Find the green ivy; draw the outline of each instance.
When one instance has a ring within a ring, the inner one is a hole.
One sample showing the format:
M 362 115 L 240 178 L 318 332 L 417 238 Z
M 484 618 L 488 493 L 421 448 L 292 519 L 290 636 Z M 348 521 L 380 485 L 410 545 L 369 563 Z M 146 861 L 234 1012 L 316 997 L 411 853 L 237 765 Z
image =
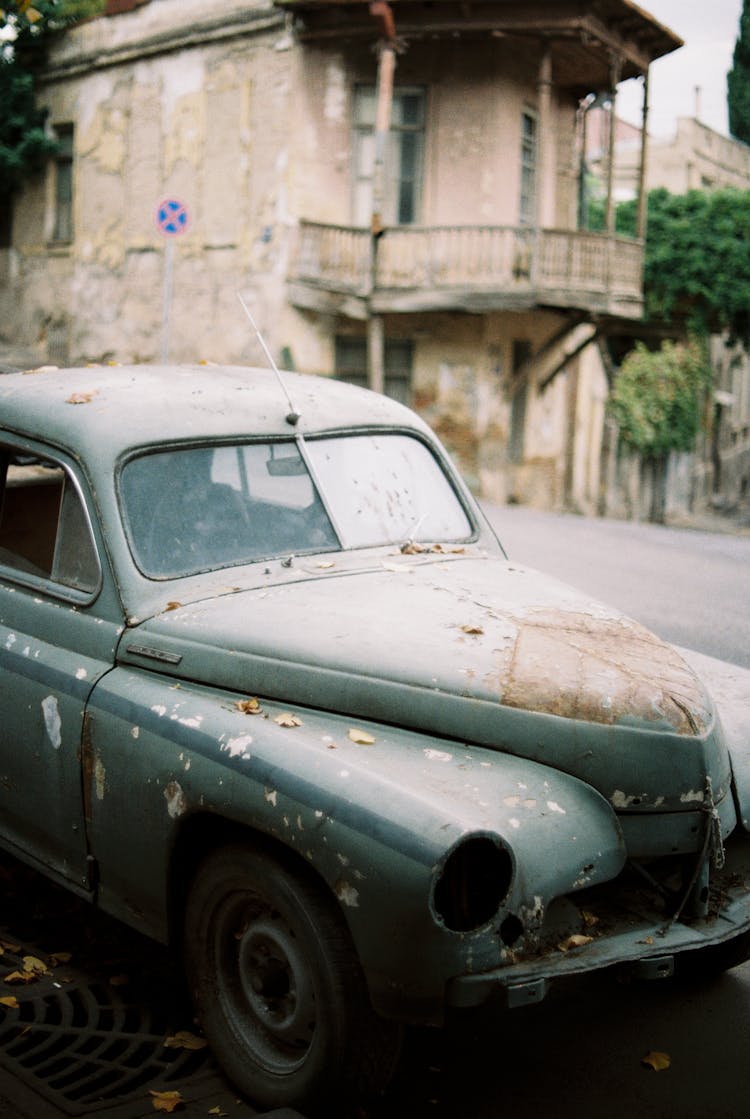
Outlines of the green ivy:
M 618 425 L 621 440 L 648 459 L 662 460 L 672 451 L 686 451 L 692 449 L 702 424 L 707 388 L 710 383 L 710 367 L 704 342 L 694 339 L 687 343 L 663 342 L 659 351 L 651 351 L 640 341 L 626 357 L 615 380 L 609 403 L 610 413 Z
M 21 184 L 27 176 L 39 170 L 56 149 L 56 143 L 45 129 L 45 112 L 37 107 L 34 88 L 36 76 L 45 63 L 50 43 L 69 26 L 103 10 L 103 0 L 20 0 L 0 0 L 0 27 L 12 33 L 0 43 L 0 200 L 7 199 Z

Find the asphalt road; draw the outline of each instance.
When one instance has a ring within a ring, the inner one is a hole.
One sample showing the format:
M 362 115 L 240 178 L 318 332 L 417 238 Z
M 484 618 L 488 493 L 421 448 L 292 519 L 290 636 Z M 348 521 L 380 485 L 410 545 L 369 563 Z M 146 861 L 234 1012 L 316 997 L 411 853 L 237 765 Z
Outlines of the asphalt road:
M 510 559 L 549 573 L 624 611 L 668 641 L 750 669 L 750 532 L 739 535 L 537 512 L 521 506 L 485 506 L 485 510 Z

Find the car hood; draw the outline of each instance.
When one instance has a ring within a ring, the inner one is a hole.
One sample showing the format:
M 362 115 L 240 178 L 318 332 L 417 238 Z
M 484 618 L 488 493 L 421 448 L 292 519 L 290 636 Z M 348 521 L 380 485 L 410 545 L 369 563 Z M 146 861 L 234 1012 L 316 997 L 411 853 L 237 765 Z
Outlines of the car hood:
M 407 726 L 543 761 L 588 780 L 620 808 L 685 808 L 688 789 L 700 801 L 707 771 L 712 774 L 716 795 L 728 784 L 729 766 L 707 693 L 678 652 L 634 621 L 556 581 L 498 557 L 397 556 L 341 573 L 329 564 L 299 568 L 288 581 L 183 605 L 173 601 L 165 612 L 130 630 L 123 639 L 122 660 L 153 667 L 155 657 L 169 673 L 236 692 Z M 679 789 L 674 786 L 674 750 L 682 750 Z

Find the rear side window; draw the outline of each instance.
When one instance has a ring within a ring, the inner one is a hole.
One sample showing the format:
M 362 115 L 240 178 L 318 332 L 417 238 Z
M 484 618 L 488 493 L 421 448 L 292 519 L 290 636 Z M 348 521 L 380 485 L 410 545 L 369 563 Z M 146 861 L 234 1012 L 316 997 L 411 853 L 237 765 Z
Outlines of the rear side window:
M 47 459 L 17 455 L 7 449 L 0 451 L 0 481 L 2 485 L 0 504 L 0 566 L 9 570 L 17 577 L 54 583 L 64 588 L 90 595 L 97 591 L 100 575 L 99 563 L 84 504 L 74 479 L 63 466 Z

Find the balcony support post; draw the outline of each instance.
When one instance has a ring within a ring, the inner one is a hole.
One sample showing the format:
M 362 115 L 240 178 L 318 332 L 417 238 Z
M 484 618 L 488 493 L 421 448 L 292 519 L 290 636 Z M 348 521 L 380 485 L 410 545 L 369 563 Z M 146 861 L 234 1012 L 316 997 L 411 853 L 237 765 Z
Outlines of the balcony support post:
M 551 105 L 552 71 L 551 49 L 546 45 L 541 61 L 537 80 L 540 148 L 540 171 L 536 211 L 536 224 L 538 228 L 552 228 L 555 224 L 555 133 L 552 123 Z
M 370 314 L 367 323 L 367 370 L 368 386 L 371 390 L 383 394 L 385 387 L 384 352 L 384 329 L 382 316 Z

